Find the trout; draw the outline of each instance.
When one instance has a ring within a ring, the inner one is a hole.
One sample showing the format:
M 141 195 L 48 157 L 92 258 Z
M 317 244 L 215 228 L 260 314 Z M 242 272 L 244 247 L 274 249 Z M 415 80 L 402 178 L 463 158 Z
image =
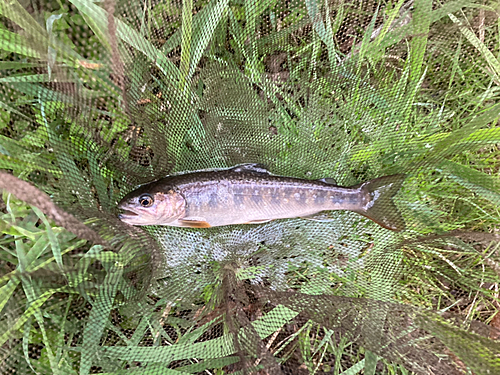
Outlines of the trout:
M 125 212 L 118 216 L 123 222 L 133 225 L 162 225 L 197 228 L 204 228 L 237 224 L 258 224 L 273 220 L 299 217 L 314 220 L 315 216 L 324 211 L 337 210 L 349 210 L 365 216 L 385 228 L 395 231 L 402 231 L 405 227 L 403 219 L 392 199 L 399 190 L 405 178 L 402 174 L 382 177 L 350 187 L 338 187 L 331 179 L 309 180 L 274 175 L 258 164 L 246 164 L 229 169 L 212 171 L 202 171 L 166 177 L 139 187 L 125 196 L 117 206 Z

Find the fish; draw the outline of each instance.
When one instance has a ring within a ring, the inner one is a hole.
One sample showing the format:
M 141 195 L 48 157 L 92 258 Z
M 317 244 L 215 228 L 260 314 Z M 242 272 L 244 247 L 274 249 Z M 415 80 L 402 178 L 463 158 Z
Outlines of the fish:
M 259 224 L 280 219 L 301 218 L 315 220 L 323 211 L 340 210 L 352 211 L 364 216 L 385 228 L 394 231 L 400 231 L 405 229 L 404 219 L 393 201 L 393 197 L 398 193 L 406 176 L 401 174 L 380 177 L 351 187 L 337 186 L 332 179 L 311 180 L 273 175 L 261 164 L 244 164 L 229 169 L 191 172 L 183 174 L 170 176 L 140 186 L 123 197 L 117 207 L 123 211 L 118 218 L 129 225 L 161 225 L 194 228 L 205 228 L 241 224 Z

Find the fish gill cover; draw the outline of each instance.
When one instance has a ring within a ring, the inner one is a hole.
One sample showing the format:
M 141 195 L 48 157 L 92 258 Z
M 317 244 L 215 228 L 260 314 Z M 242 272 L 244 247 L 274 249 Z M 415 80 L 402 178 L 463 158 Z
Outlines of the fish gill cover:
M 500 374 L 499 257 L 500 145 L 500 26 L 498 1 L 410 1 L 164 0 L 1 0 L 0 11 L 0 185 L 3 189 L 0 218 L 0 374 L 9 374 L 385 374 Z M 404 232 L 389 231 L 354 212 L 326 211 L 318 222 L 296 218 L 260 224 L 197 229 L 160 226 L 133 227 L 118 220 L 117 202 L 137 186 L 175 173 L 228 167 L 249 163 L 263 164 L 272 174 L 309 179 L 333 178 L 339 186 L 349 186 L 394 173 L 408 176 L 394 201 L 406 224 Z

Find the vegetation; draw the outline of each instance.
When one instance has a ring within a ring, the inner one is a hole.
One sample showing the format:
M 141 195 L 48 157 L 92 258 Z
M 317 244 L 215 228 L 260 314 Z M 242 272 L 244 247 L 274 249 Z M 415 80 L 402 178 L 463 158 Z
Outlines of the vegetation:
M 499 244 L 486 234 L 498 235 L 500 220 L 500 126 L 500 24 L 497 5 L 458 0 L 440 4 L 428 0 L 371 2 L 249 1 L 117 2 L 115 17 L 109 16 L 109 3 L 86 0 L 46 1 L 40 10 L 36 2 L 0 2 L 0 167 L 36 184 L 65 209 L 95 225 L 114 248 L 88 243 L 50 222 L 42 212 L 4 193 L 0 227 L 0 361 L 14 373 L 96 374 L 230 373 L 239 359 L 236 348 L 226 341 L 228 331 L 219 308 L 227 268 L 232 266 L 240 283 L 266 283 L 276 290 L 294 289 L 310 295 L 361 297 L 407 304 L 461 317 L 464 328 L 476 321 L 499 328 Z M 139 299 L 143 290 L 131 281 L 137 260 L 112 220 L 118 198 L 135 185 L 173 172 L 230 166 L 242 162 L 264 162 L 274 173 L 307 178 L 333 177 L 341 186 L 396 172 L 409 175 L 397 201 L 409 228 L 401 234 L 389 233 L 352 213 L 333 213 L 322 223 L 282 222 L 263 229 L 264 240 L 238 227 L 231 232 L 148 229 L 166 254 L 153 291 Z M 312 321 L 290 327 L 297 313 L 281 305 L 256 307 L 251 330 L 242 330 L 242 335 L 258 335 L 276 358 L 312 373 L 410 373 L 403 367 Z M 451 231 L 484 233 L 483 237 L 460 235 L 437 237 Z

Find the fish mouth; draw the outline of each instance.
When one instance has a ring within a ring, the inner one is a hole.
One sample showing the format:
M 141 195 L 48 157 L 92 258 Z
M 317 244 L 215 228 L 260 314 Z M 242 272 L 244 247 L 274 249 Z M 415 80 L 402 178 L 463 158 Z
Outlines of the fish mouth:
M 120 219 L 122 217 L 131 217 L 138 216 L 138 214 L 132 211 L 124 209 L 122 209 L 124 212 L 120 214 L 119 215 Z
M 121 221 L 132 224 L 140 217 L 139 214 L 129 210 L 123 209 L 122 210 L 123 212 L 118 215 L 118 217 Z

